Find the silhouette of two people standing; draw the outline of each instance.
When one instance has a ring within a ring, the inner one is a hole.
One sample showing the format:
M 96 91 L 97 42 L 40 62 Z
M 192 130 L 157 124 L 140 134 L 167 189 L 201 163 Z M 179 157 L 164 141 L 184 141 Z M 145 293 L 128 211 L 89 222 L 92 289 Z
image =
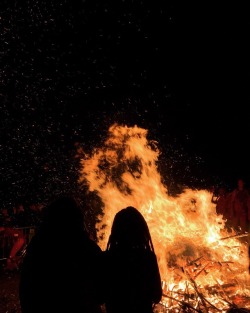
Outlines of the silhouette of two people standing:
M 162 296 L 161 281 L 157 261 L 148 227 L 142 215 L 133 207 L 126 208 L 117 213 L 114 219 L 106 251 L 102 251 L 95 241 L 89 238 L 85 228 L 83 216 L 81 208 L 72 197 L 63 197 L 56 200 L 44 209 L 44 215 L 42 223 L 29 244 L 21 268 L 20 275 L 19 296 L 22 313 L 59 313 L 63 312 L 72 313 L 99 313 L 103 312 L 110 313 L 152 313 L 154 304 L 159 302 Z

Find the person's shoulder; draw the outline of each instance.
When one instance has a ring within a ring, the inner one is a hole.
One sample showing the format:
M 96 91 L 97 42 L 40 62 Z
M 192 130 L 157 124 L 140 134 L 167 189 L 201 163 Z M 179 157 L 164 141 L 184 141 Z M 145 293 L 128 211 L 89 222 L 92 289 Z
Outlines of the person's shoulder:
M 87 238 L 88 245 L 89 249 L 90 249 L 94 252 L 99 254 L 103 252 L 102 251 L 100 247 L 96 241 L 90 238 Z
M 245 190 L 245 194 L 250 196 L 250 192 L 249 189 L 243 189 Z

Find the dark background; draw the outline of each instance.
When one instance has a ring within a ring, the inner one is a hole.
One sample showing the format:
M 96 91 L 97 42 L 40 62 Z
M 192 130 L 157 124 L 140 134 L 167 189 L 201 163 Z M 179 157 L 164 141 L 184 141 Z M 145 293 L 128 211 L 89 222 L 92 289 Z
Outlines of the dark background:
M 179 4 L 175 1 L 110 1 L 104 0 L 68 1 L 17 1 L 1 1 L 1 92 L 0 96 L 1 116 L 1 196 L 2 206 L 11 206 L 17 202 L 44 202 L 52 195 L 67 191 L 81 192 L 77 183 L 79 162 L 75 155 L 79 146 L 90 152 L 93 148 L 101 145 L 106 136 L 108 129 L 114 122 L 129 126 L 135 125 L 148 129 L 148 138 L 157 141 L 160 149 L 159 168 L 165 184 L 169 186 L 169 192 L 176 193 L 184 184 L 193 188 L 208 188 L 222 184 L 231 189 L 236 185 L 236 178 L 243 177 L 248 184 L 250 176 L 249 159 L 249 50 L 248 46 L 250 25 L 246 7 L 237 3 L 223 5 L 213 4 Z

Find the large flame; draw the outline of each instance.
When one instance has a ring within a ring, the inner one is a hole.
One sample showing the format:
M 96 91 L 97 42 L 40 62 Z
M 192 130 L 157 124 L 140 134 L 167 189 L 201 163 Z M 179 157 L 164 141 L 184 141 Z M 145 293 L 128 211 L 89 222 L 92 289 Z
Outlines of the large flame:
M 106 246 L 114 216 L 118 211 L 127 206 L 134 206 L 142 213 L 148 224 L 157 256 L 163 283 L 164 296 L 162 302 L 167 307 L 174 307 L 177 296 L 182 297 L 176 303 L 183 304 L 184 295 L 197 293 L 199 299 L 198 303 L 202 303 L 205 311 L 209 311 L 207 307 L 216 308 L 222 310 L 236 303 L 236 297 L 249 297 L 248 247 L 246 243 L 233 236 L 233 231 L 229 233 L 224 227 L 225 222 L 221 215 L 216 214 L 215 206 L 211 201 L 211 192 L 207 190 L 194 190 L 187 188 L 178 196 L 169 196 L 167 187 L 163 183 L 157 167 L 157 163 L 160 152 L 156 142 L 147 140 L 148 130 L 136 126 L 130 127 L 114 124 L 109 129 L 108 136 L 101 149 L 94 149 L 91 155 L 85 155 L 81 160 L 81 179 L 88 182 L 89 190 L 97 192 L 104 205 L 103 215 L 97 226 L 99 245 L 104 250 Z

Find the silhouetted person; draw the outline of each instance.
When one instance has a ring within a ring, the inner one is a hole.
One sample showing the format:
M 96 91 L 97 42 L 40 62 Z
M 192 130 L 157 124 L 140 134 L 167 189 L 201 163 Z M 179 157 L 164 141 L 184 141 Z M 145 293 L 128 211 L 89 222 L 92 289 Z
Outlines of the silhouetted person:
M 15 227 L 29 227 L 29 218 L 27 209 L 23 204 L 19 204 L 14 208 L 13 217 L 13 222 Z
M 100 286 L 98 280 L 100 276 L 98 272 L 100 268 L 99 261 L 101 250 L 97 244 L 89 238 L 85 230 L 83 217 L 81 209 L 75 200 L 70 197 L 63 197 L 56 200 L 43 209 L 43 219 L 41 225 L 32 238 L 27 250 L 20 272 L 19 296 L 22 313 L 59 313 L 63 312 L 72 313 L 93 313 L 100 312 L 100 301 L 99 292 Z
M 220 215 L 223 215 L 223 218 L 227 220 L 226 221 L 225 225 L 228 229 L 229 230 L 233 227 L 232 216 L 231 208 L 230 207 L 231 199 L 231 195 L 224 186 L 220 186 L 222 187 L 219 187 L 218 191 L 213 193 L 211 201 L 212 203 L 216 204 L 216 213 Z
M 231 208 L 233 219 L 233 225 L 236 230 L 240 232 L 244 233 L 249 230 L 248 229 L 248 218 L 249 202 L 249 198 L 250 196 L 245 184 L 244 180 L 240 178 L 240 179 L 237 180 L 237 187 L 232 191 L 231 202 Z
M 105 302 L 107 313 L 152 313 L 154 304 L 161 302 L 162 293 L 161 280 L 156 256 L 154 250 L 149 230 L 146 221 L 140 212 L 133 207 L 128 207 L 118 212 L 114 219 L 106 251 L 104 253 L 106 271 L 105 269 L 107 289 L 105 286 L 106 298 Z
M 213 193 L 211 201 L 212 201 L 212 203 L 216 204 L 216 213 L 225 216 L 227 210 L 228 204 L 228 193 L 226 189 L 227 188 L 221 187 L 218 189 L 218 193 Z

